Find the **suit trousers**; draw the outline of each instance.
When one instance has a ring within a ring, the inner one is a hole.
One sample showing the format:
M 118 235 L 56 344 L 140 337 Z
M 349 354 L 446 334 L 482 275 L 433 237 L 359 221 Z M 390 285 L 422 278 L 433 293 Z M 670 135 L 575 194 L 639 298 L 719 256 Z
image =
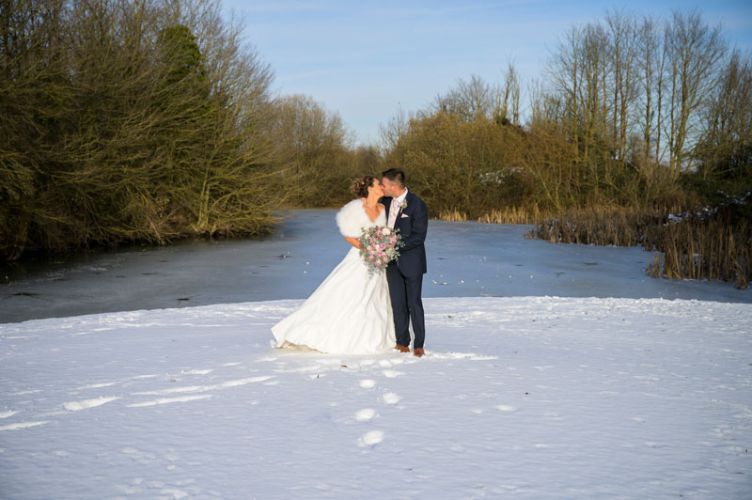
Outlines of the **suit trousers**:
M 414 337 L 414 348 L 423 348 L 425 337 L 425 330 L 424 311 L 421 297 L 422 289 L 423 274 L 405 275 L 399 268 L 396 262 L 390 262 L 387 267 L 386 272 L 394 318 L 396 340 L 398 344 L 409 347 L 411 338 L 409 328 L 410 322 L 412 322 Z

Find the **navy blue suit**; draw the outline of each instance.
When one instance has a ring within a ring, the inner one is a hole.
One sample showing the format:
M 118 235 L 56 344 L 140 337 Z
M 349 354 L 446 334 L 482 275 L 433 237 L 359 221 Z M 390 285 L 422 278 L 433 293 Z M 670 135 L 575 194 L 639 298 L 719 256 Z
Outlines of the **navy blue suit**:
M 399 231 L 404 245 L 400 250 L 400 255 L 398 259 L 389 263 L 386 272 L 394 318 L 396 339 L 397 343 L 404 346 L 410 346 L 410 338 L 409 325 L 412 320 L 414 336 L 414 348 L 423 348 L 425 337 L 425 326 L 423 305 L 421 300 L 423 274 L 427 272 L 427 261 L 424 243 L 427 235 L 428 213 L 425 203 L 409 190 L 405 199 L 406 207 L 398 212 L 394 228 Z M 386 215 L 388 221 L 392 198 L 385 197 L 380 200 L 386 206 Z

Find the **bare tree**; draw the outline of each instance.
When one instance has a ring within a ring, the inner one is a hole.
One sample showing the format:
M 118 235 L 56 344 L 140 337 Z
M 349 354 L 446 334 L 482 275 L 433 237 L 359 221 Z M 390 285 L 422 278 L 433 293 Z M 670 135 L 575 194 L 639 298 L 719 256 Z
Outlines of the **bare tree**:
M 472 75 L 469 81 L 460 79 L 454 88 L 444 95 L 437 97 L 435 105 L 436 110 L 457 115 L 463 120 L 469 122 L 483 118 L 491 120 L 497 112 L 501 104 L 501 93 L 498 87 L 490 85 L 477 75 Z
M 627 139 L 630 128 L 630 115 L 637 92 L 637 84 L 635 76 L 635 63 L 637 48 L 636 26 L 634 20 L 617 12 L 606 15 L 606 23 L 609 29 L 610 41 L 610 48 L 613 88 L 612 144 L 614 145 L 614 157 L 624 164 L 627 156 Z
M 382 153 L 386 155 L 396 147 L 400 138 L 404 136 L 409 130 L 409 121 L 411 116 L 404 111 L 400 106 L 386 124 L 380 125 L 379 129 L 381 142 L 380 147 Z
M 675 176 L 683 169 L 692 142 L 697 139 L 698 129 L 699 110 L 706 96 L 710 95 L 717 80 L 717 67 L 725 51 L 725 45 L 720 35 L 720 27 L 712 28 L 703 22 L 701 17 L 696 11 L 689 14 L 674 12 L 671 22 L 666 24 L 664 41 L 666 48 L 669 92 L 671 97 L 666 104 L 667 135 L 669 158 L 669 165 Z
M 734 50 L 721 72 L 719 82 L 702 112 L 702 137 L 693 150 L 693 156 L 701 162 L 700 174 L 703 180 L 738 180 L 749 176 L 752 171 L 752 90 L 752 58 L 751 54 L 742 55 L 738 50 Z M 749 189 L 749 181 L 734 183 L 742 190 Z
M 520 125 L 520 105 L 521 91 L 518 73 L 514 65 L 510 62 L 507 67 L 502 93 L 503 99 L 501 117 L 515 125 Z

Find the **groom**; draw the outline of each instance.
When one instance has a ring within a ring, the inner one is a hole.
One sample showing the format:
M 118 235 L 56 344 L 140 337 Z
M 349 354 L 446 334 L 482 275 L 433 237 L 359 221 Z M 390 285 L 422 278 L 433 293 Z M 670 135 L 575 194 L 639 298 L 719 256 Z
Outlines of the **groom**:
M 404 245 L 400 250 L 400 255 L 398 259 L 389 263 L 386 272 L 394 318 L 397 345 L 396 349 L 402 352 L 409 352 L 410 336 L 409 325 L 412 320 L 414 336 L 414 355 L 420 357 L 424 355 L 425 324 L 423 307 L 421 298 L 423 274 L 427 272 L 426 254 L 424 243 L 427 233 L 428 218 L 427 207 L 421 199 L 405 187 L 406 175 L 400 168 L 392 168 L 382 173 L 382 184 L 386 196 L 380 200 L 385 206 L 388 226 L 399 231 Z

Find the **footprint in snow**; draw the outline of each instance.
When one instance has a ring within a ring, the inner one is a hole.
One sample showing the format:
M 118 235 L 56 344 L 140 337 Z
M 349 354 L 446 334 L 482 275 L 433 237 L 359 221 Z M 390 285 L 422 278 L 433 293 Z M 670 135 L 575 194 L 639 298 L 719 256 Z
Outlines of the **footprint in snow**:
M 382 400 L 387 404 L 392 405 L 396 404 L 401 400 L 400 396 L 392 392 L 388 392 L 384 394 L 383 393 Z
M 373 446 L 382 442 L 384 435 L 382 431 L 370 431 L 365 434 L 359 438 L 358 443 L 359 447 L 369 447 Z
M 211 395 L 194 395 L 190 396 L 185 396 L 165 398 L 160 398 L 152 400 L 136 403 L 128 404 L 127 407 L 132 408 L 137 408 L 148 407 L 167 404 L 187 402 L 207 399 L 211 398 Z
M 4 425 L 0 426 L 0 431 L 5 431 L 25 429 L 39 426 L 47 424 L 50 421 L 30 421 L 28 422 L 20 422 L 12 424 Z
M 404 372 L 401 372 L 393 370 L 383 370 L 382 373 L 385 377 L 390 378 L 395 378 L 399 376 L 404 374 Z
M 367 389 L 371 389 L 375 387 L 376 383 L 374 380 L 370 379 L 364 379 L 359 382 L 359 386 L 362 388 Z
M 84 400 L 79 401 L 75 401 L 63 403 L 64 409 L 70 411 L 79 411 L 100 406 L 121 398 L 114 396 L 109 397 L 103 397 Z
M 188 375 L 205 375 L 210 373 L 214 371 L 213 369 L 192 369 L 188 370 L 181 370 L 181 374 Z
M 136 448 L 128 446 L 121 449 L 120 452 L 125 455 L 130 457 L 134 461 L 140 464 L 144 465 L 148 465 L 152 464 L 157 457 L 154 453 L 143 451 Z
M 206 392 L 230 388 L 256 383 L 264 383 L 264 385 L 272 385 L 277 382 L 273 376 L 256 376 L 244 378 L 228 380 L 214 384 L 172 387 L 165 389 L 146 391 L 133 392 L 132 395 L 168 395 L 176 393 L 189 393 Z
M 76 388 L 76 390 L 83 390 L 110 387 L 117 384 L 119 382 L 104 382 L 102 383 L 94 383 L 82 386 Z
M 366 422 L 371 420 L 375 417 L 376 413 L 375 409 L 369 408 L 358 410 L 355 414 L 356 421 L 361 422 Z

